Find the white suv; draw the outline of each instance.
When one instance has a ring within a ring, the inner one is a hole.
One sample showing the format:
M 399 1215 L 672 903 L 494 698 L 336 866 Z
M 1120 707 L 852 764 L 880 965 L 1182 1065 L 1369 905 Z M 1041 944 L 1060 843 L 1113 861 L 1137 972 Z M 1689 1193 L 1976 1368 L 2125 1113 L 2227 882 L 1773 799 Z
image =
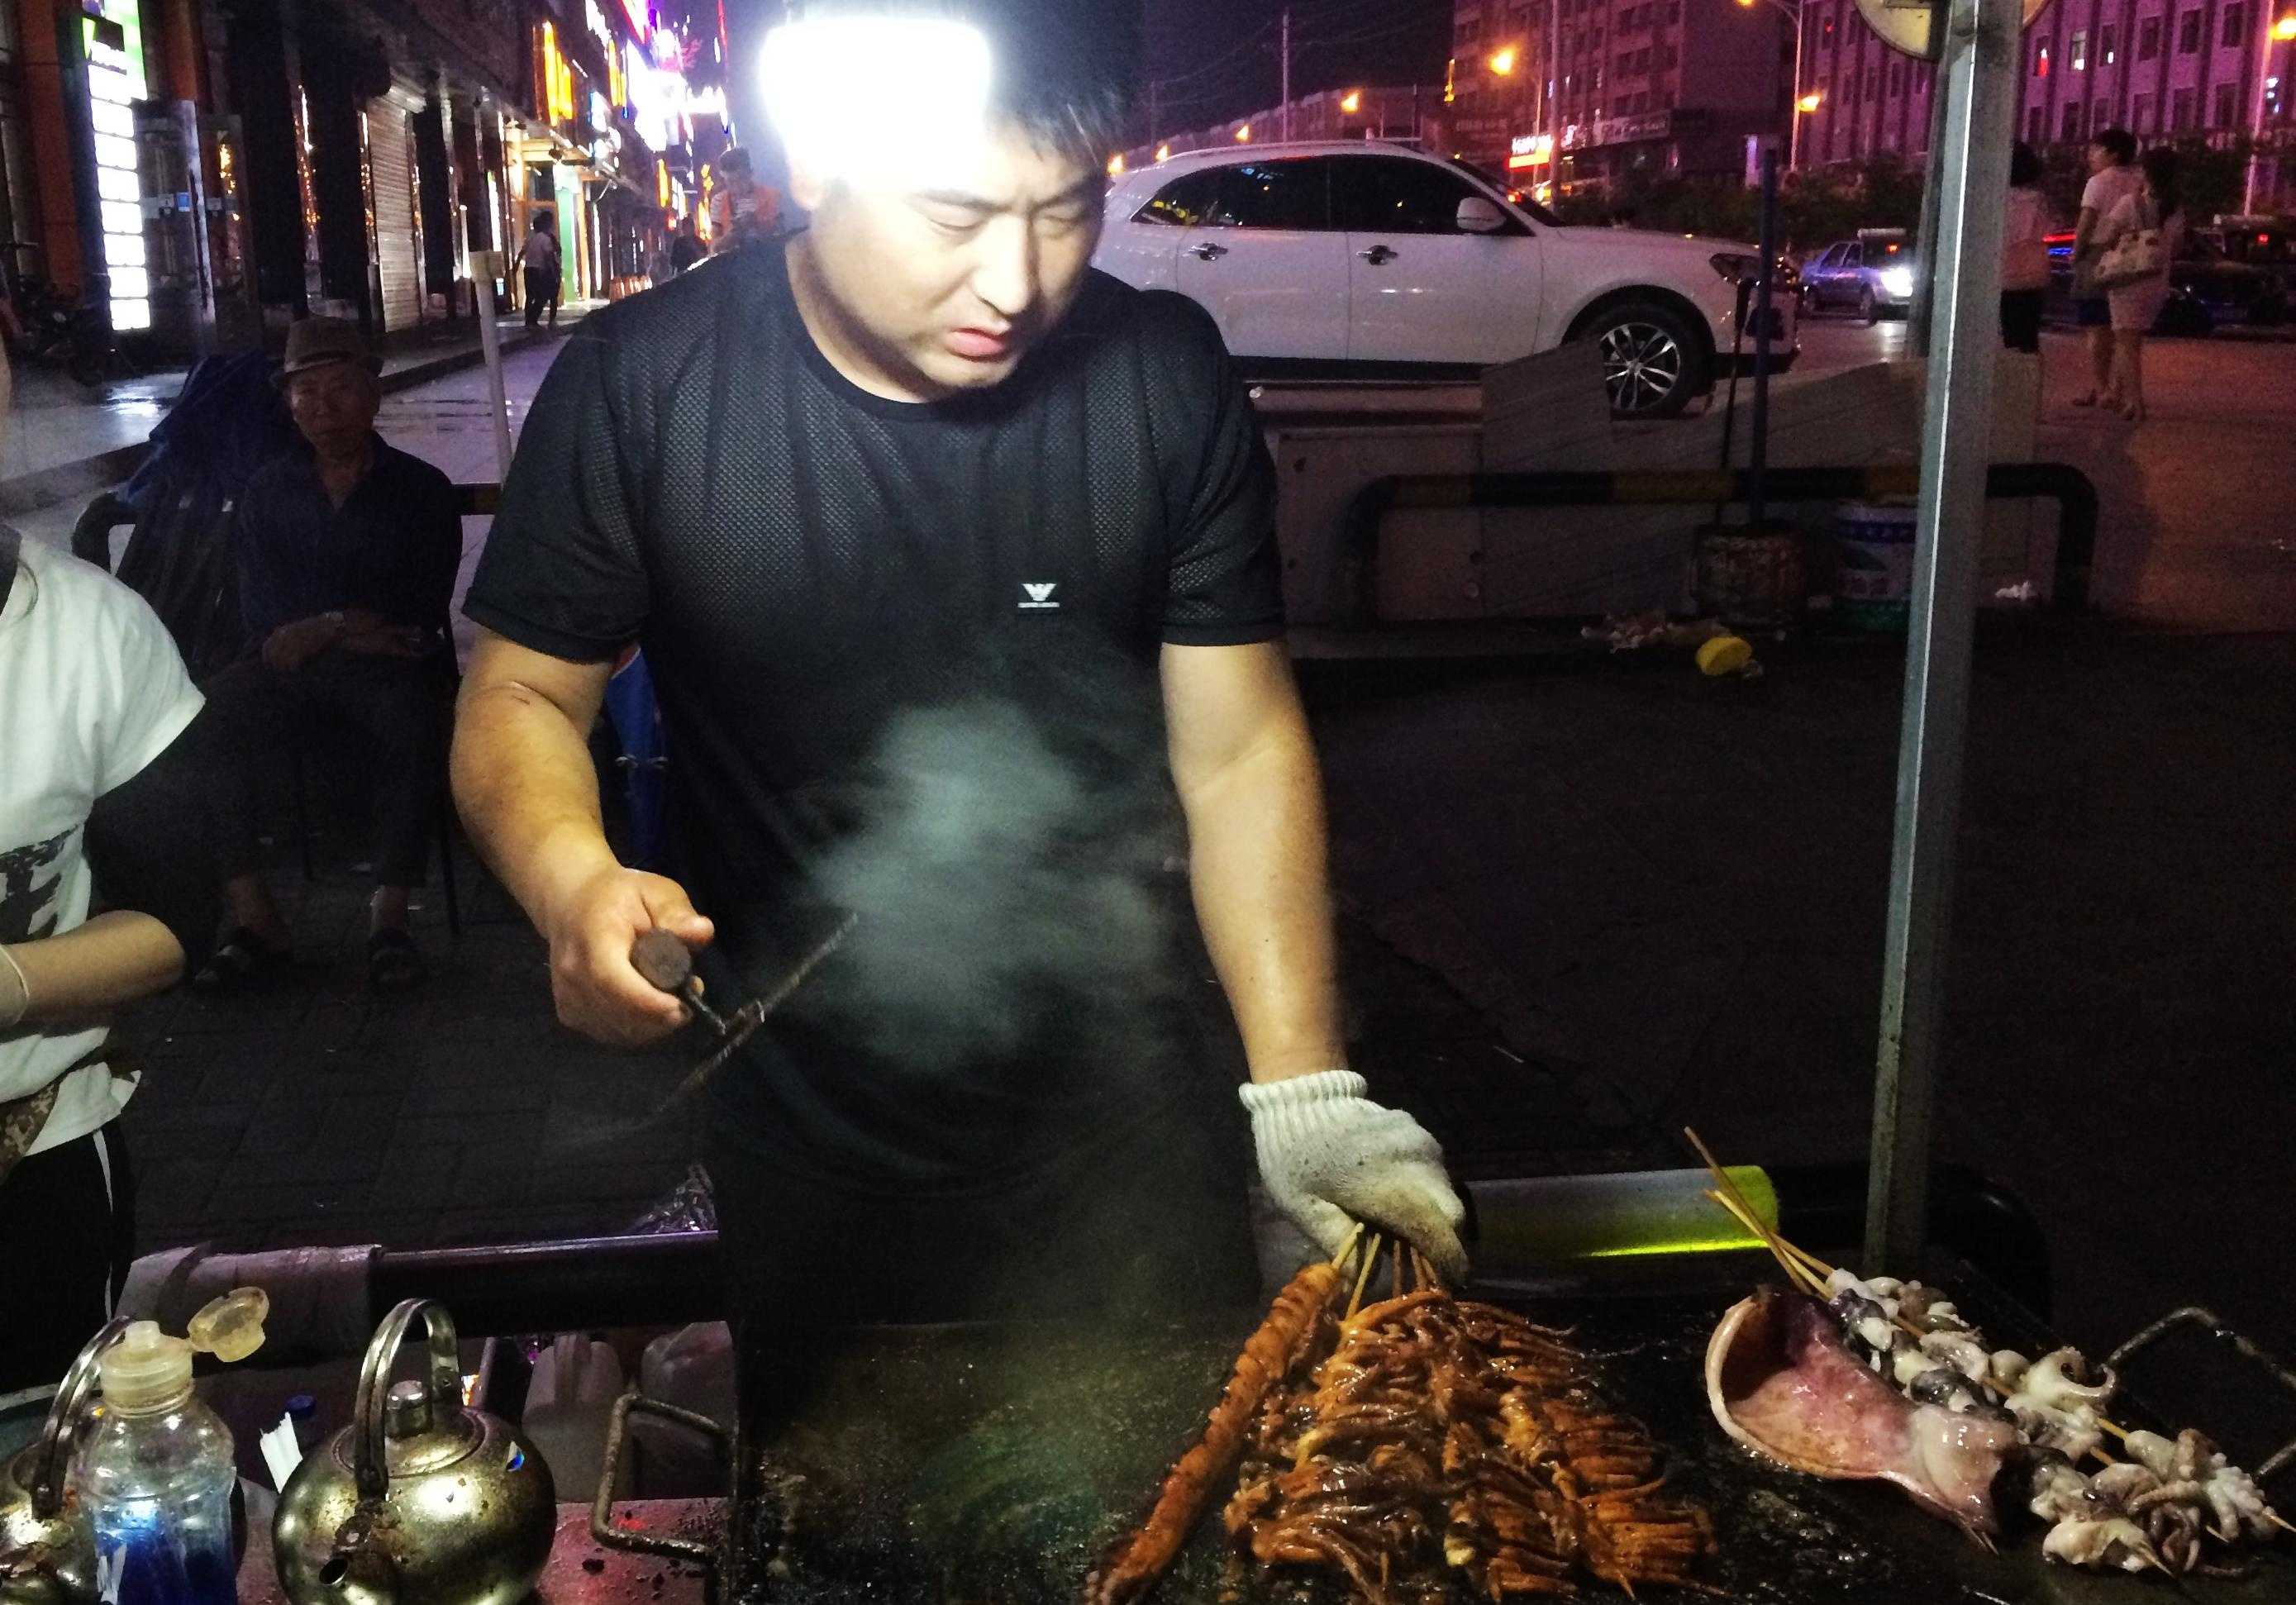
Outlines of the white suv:
M 1730 360 L 1740 316 L 1740 280 L 1750 287 L 1759 261 L 1752 248 L 1650 232 L 1564 226 L 1544 209 L 1516 199 L 1472 168 L 1389 143 L 1335 142 L 1190 152 L 1118 176 L 1109 190 L 1106 229 L 1095 264 L 1131 285 L 1180 291 L 1210 309 L 1230 348 L 1254 376 L 1458 376 L 1580 338 L 1599 340 L 1614 411 L 1644 417 L 1670 416 L 1707 389 Z M 1774 299 L 1773 368 L 1784 369 L 1795 355 L 1794 288 L 1781 281 Z M 1753 330 L 1747 328 L 1739 361 L 1751 371 Z

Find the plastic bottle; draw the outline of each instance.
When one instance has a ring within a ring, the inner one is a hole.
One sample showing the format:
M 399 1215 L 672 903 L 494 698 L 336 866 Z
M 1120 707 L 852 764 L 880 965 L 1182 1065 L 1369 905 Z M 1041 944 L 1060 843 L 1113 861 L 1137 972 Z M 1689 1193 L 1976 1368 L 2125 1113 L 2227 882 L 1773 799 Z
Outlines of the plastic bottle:
M 94 1535 L 99 1599 L 106 1605 L 237 1605 L 232 1538 L 231 1497 L 235 1477 L 232 1437 L 223 1422 L 193 1395 L 192 1344 L 163 1333 L 154 1322 L 136 1322 L 99 1360 L 103 1404 L 76 1454 L 71 1481 Z

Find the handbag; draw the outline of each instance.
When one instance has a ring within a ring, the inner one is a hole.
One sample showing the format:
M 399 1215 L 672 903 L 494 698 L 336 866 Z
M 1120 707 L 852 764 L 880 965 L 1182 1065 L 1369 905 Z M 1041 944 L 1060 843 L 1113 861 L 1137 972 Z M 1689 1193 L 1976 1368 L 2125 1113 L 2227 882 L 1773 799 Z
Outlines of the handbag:
M 2165 278 L 2170 266 L 2167 237 L 2154 209 L 2147 201 L 2142 209 L 2152 217 L 2152 226 L 2133 228 L 2121 235 L 2096 258 L 2090 280 L 2099 293 L 2132 287 L 2151 280 Z

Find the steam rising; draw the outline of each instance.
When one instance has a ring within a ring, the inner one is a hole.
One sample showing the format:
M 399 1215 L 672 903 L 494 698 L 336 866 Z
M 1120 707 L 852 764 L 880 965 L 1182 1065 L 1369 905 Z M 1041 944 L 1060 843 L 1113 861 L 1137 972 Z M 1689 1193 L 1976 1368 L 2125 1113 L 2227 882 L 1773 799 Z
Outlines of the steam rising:
M 861 916 L 840 956 L 836 1006 L 877 1048 L 922 1069 L 996 1061 L 1047 1040 L 1138 1043 L 1154 1005 L 1177 990 L 1170 942 L 1182 881 L 1171 868 L 1180 845 L 1152 686 L 1040 667 L 1042 680 L 1027 700 L 979 700 L 906 711 L 890 723 L 874 755 L 865 822 L 818 865 L 816 881 L 829 899 Z

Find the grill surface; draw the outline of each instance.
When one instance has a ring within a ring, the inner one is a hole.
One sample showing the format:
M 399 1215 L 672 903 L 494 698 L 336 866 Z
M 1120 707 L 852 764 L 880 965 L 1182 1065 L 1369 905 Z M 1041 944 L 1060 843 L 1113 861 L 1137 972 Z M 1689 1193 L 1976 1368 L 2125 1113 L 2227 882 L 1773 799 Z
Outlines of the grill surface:
M 1055 1326 L 889 1329 L 855 1332 L 806 1419 L 760 1441 L 758 1421 L 746 1423 L 727 1579 L 734 1605 L 863 1600 L 1011 1605 L 1072 1601 L 1089 1565 L 1145 1510 L 1166 1468 L 1195 1433 L 1260 1312 L 1241 1311 L 1168 1322 L 1121 1333 Z M 1658 1296 L 1508 1300 L 1541 1321 L 1577 1326 L 1577 1343 L 1600 1359 L 1605 1393 L 1674 1452 L 1673 1486 L 1707 1503 L 1721 1544 L 1704 1576 L 1732 1600 L 1778 1602 L 1857 1601 L 1858 1605 L 2136 1605 L 2139 1601 L 2296 1601 L 2296 1565 L 2267 1551 L 2246 1580 L 2099 1577 L 2042 1564 L 2035 1531 L 2014 1527 L 2000 1555 L 1981 1553 L 1887 1488 L 1824 1483 L 1764 1467 L 1721 1435 L 1706 1411 L 1700 1368 L 1708 1333 L 1746 1284 L 1735 1278 Z M 1223 1537 L 1216 1507 L 1156 1597 L 1170 1602 L 1221 1599 Z M 2033 1344 L 2046 1336 L 1959 1281 L 1960 1306 L 2002 1343 Z M 1653 1586 L 1637 1596 L 1662 1601 L 1702 1597 Z

